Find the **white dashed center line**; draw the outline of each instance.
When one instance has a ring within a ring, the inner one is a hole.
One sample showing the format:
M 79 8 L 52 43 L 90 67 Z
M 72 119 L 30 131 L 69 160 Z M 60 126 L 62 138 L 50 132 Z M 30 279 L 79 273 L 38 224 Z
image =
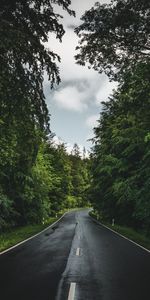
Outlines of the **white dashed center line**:
M 76 256 L 80 256 L 80 248 L 77 248 L 76 252 Z
M 73 281 L 70 285 L 69 293 L 68 298 L 68 300 L 74 300 L 75 295 L 76 283 L 73 283 Z

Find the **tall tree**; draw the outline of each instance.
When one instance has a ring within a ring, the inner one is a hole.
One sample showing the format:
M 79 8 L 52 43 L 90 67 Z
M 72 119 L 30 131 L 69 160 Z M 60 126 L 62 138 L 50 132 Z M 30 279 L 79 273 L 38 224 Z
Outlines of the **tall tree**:
M 74 157 L 78 157 L 79 159 L 80 155 L 80 149 L 77 143 L 74 143 L 73 148 L 71 153 Z
M 0 56 L 1 62 L 0 83 L 1 81 L 0 89 L 1 109 L 2 117 L 5 113 L 8 121 L 12 114 L 21 114 L 21 117 L 28 114 L 43 129 L 50 124 L 48 124 L 49 119 L 47 107 L 45 101 L 43 90 L 43 78 L 44 72 L 46 72 L 52 87 L 55 82 L 60 83 L 59 71 L 55 61 L 60 60 L 60 57 L 50 49 L 46 48 L 44 43 L 48 41 L 49 33 L 54 33 L 57 39 L 61 40 L 65 32 L 62 25 L 59 21 L 61 17 L 55 10 L 57 10 L 56 4 L 60 6 L 71 15 L 75 15 L 73 11 L 69 9 L 70 0 L 15 0 L 2 0 L 0 6 L 0 13 L 1 17 L 0 22 Z
M 86 157 L 81 158 L 80 153 L 80 149 L 77 143 L 75 143 L 71 154 L 69 157 L 71 164 L 71 179 L 72 183 L 71 196 L 74 197 L 74 198 L 76 202 L 76 206 L 82 207 L 83 206 L 88 204 L 87 195 L 87 190 L 89 186 L 90 177 L 89 164 L 89 160 L 85 158 Z M 85 150 L 84 153 L 85 155 Z
M 93 172 L 92 189 L 92 196 L 91 198 L 94 203 L 94 207 L 109 221 L 115 217 L 117 222 L 138 227 L 145 227 L 149 232 L 150 224 L 149 220 L 150 214 L 150 206 L 148 186 L 149 186 L 149 143 L 150 121 L 150 114 L 149 110 L 150 100 L 150 79 L 149 75 L 150 65 L 140 64 L 135 68 L 134 73 L 127 73 L 124 79 L 124 83 L 120 84 L 118 90 L 109 101 L 103 104 L 103 111 L 99 121 L 99 125 L 95 129 L 95 133 L 92 174 Z
M 150 17 L 149 19 L 150 12 L 150 2 L 146 0 L 112 0 L 110 4 L 105 4 L 101 5 L 98 1 L 90 10 L 85 12 L 81 19 L 83 22 L 80 26 L 75 29 L 75 31 L 78 35 L 80 39 L 78 48 L 79 52 L 76 56 L 77 63 L 84 65 L 87 63 L 89 67 L 91 67 L 100 73 L 104 71 L 108 76 L 115 78 L 123 72 L 127 69 L 131 69 L 137 62 L 144 62 L 149 61 L 150 49 Z
M 57 13 L 58 5 L 72 16 L 75 13 L 69 8 L 72 1 L 68 0 L 2 0 L 0 3 L 0 59 L 1 63 L 0 74 L 0 187 L 1 199 L 3 199 L 3 207 L 10 206 L 10 214 L 13 207 L 22 221 L 24 221 L 26 200 L 24 196 L 26 188 L 26 181 L 31 177 L 32 167 L 36 164 L 37 156 L 41 141 L 45 139 L 45 135 L 49 132 L 49 113 L 45 102 L 45 98 L 43 88 L 44 73 L 48 75 L 49 82 L 51 87 L 60 81 L 59 70 L 56 63 L 60 61 L 60 57 L 50 49 L 46 48 L 45 44 L 49 39 L 49 34 L 52 33 L 61 41 L 65 31 L 60 21 L 62 17 Z

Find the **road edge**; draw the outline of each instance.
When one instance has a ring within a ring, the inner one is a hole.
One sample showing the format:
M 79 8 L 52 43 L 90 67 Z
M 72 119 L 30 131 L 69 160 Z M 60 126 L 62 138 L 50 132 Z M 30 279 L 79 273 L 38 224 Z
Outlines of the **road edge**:
M 10 247 L 10 248 L 7 249 L 2 251 L 1 253 L 0 251 L 0 255 L 4 254 L 8 252 L 22 244 L 34 238 L 47 230 L 53 226 L 57 223 L 68 213 L 70 212 L 65 212 L 59 219 L 44 229 L 36 234 L 20 242 L 15 245 Z
M 123 238 L 129 241 L 142 249 L 149 253 L 150 253 L 150 250 L 137 243 L 130 239 L 126 237 L 114 230 L 103 224 L 97 220 L 93 218 L 93 217 L 89 215 L 92 220 L 93 220 L 102 226 L 106 228 L 111 231 L 117 235 L 118 235 Z

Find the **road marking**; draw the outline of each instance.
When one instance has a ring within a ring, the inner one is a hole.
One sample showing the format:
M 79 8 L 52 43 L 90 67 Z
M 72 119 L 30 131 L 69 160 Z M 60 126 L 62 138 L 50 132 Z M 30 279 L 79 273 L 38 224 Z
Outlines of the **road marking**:
M 130 239 L 126 237 L 114 230 L 105 225 L 100 222 L 96 220 L 92 217 L 90 215 L 90 218 L 97 222 L 97 223 L 111 231 L 117 235 L 129 241 L 142 249 L 149 253 L 150 253 L 150 250 L 149 250 L 137 243 Z
M 76 252 L 76 256 L 80 256 L 80 248 L 77 248 Z
M 0 251 L 0 255 L 4 254 L 15 248 L 24 243 L 30 240 L 39 235 L 45 231 L 52 227 L 62 219 L 68 212 L 67 212 L 65 213 L 64 213 L 62 217 L 52 224 L 40 232 L 24 240 L 9 248 L 1 252 Z
M 128 238 L 119 233 L 112 229 L 111 229 L 105 225 L 101 224 L 102 226 L 108 229 L 114 233 L 127 240 L 131 242 L 137 246 L 141 248 L 147 252 L 150 253 L 150 250 L 147 249 L 139 244 Z
M 68 300 L 74 300 L 75 295 L 76 283 L 73 283 L 73 281 L 70 285 L 69 293 L 68 298 Z

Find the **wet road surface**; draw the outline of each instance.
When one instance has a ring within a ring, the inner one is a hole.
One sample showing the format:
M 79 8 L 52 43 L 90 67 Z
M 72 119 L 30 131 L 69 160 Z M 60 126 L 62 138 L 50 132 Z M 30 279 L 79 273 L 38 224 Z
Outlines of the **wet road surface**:
M 52 228 L 50 228 L 33 239 L 4 254 L 0 255 L 0 299 L 3 300 L 106 300 L 146 300 L 150 299 L 150 254 L 139 247 L 117 235 L 106 228 L 100 225 L 88 216 L 88 210 L 72 212 L 67 214 Z

